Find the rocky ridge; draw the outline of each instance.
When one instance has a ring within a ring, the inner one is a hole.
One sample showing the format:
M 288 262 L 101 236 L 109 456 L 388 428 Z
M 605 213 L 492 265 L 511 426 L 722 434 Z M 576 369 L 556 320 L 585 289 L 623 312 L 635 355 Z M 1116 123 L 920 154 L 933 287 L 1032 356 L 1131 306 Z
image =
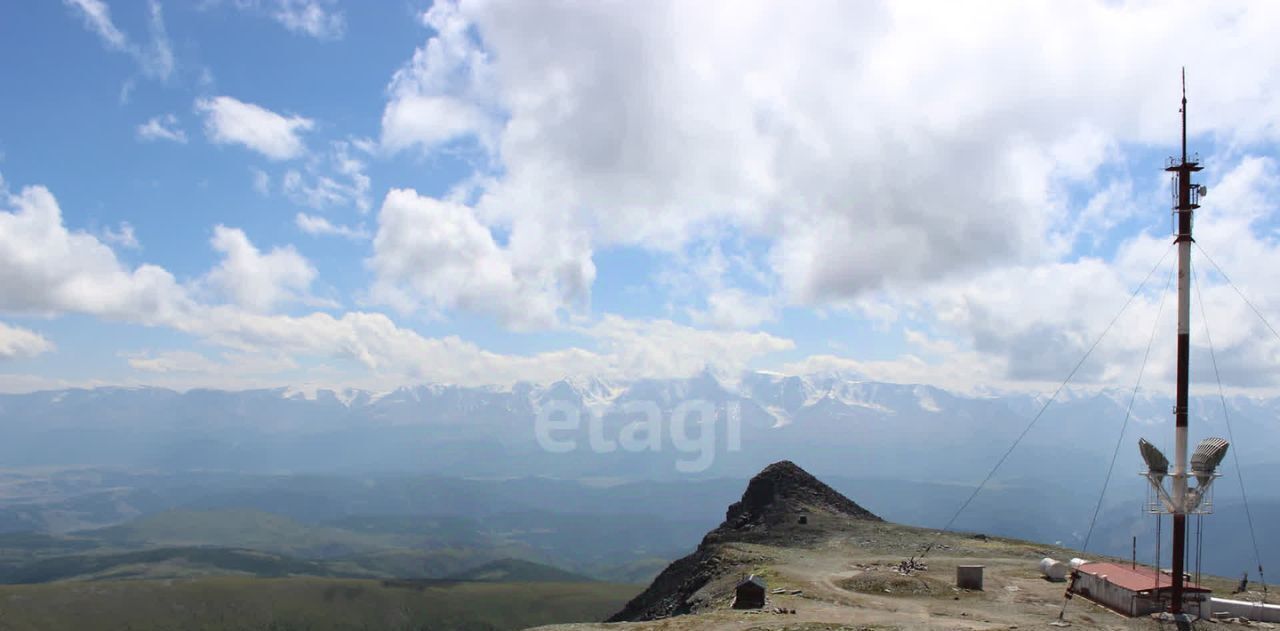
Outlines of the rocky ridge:
M 735 543 L 803 544 L 833 521 L 855 520 L 881 522 L 880 518 L 833 489 L 790 461 L 779 461 L 768 466 L 750 480 L 741 499 L 728 507 L 724 522 L 706 535 L 694 552 L 672 563 L 656 577 L 649 587 L 608 620 L 612 622 L 651 620 L 689 613 L 706 605 L 697 593 L 711 581 L 732 572 L 742 564 L 741 554 L 730 560 L 724 553 L 726 546 Z

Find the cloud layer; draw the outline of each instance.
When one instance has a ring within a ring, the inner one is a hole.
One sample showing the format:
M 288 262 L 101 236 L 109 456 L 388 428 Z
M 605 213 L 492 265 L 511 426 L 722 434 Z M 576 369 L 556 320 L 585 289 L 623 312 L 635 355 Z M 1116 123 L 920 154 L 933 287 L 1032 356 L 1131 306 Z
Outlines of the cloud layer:
M 1280 91 L 1276 60 L 1280 44 L 1258 26 L 1278 18 L 1274 5 L 1252 3 L 1214 6 L 1087 3 L 1067 14 L 1048 4 L 1000 5 L 981 10 L 889 3 L 714 6 L 673 3 L 588 8 L 464 2 L 435 4 L 423 17 L 432 34 L 390 81 L 380 140 L 385 148 L 433 151 L 466 137 L 497 165 L 478 184 L 475 201 L 413 218 L 414 225 L 451 226 L 458 239 L 396 244 L 384 236 L 374 262 L 405 304 L 418 300 L 463 311 L 541 314 L 540 323 L 590 298 L 591 274 L 579 274 L 553 291 L 519 291 L 549 285 L 518 278 L 566 278 L 558 269 L 591 270 L 593 252 L 635 246 L 718 273 L 691 275 L 689 314 L 699 322 L 748 329 L 773 319 L 780 307 L 836 308 L 913 327 L 989 363 L 993 381 L 1014 382 L 1060 377 L 1111 315 L 1097 305 L 1121 305 L 1159 239 L 1128 233 L 1113 258 L 1088 256 L 1116 226 L 1166 203 L 1145 179 L 1127 173 L 1128 156 L 1176 140 L 1178 74 L 1165 55 L 1197 31 L 1199 68 L 1192 68 L 1192 134 L 1228 149 L 1222 166 L 1255 160 L 1237 151 L 1280 139 L 1273 115 Z M 1119 377 L 1147 325 L 1134 324 L 1112 361 L 1092 378 Z M 742 282 L 760 270 L 746 251 L 723 252 L 742 240 L 765 243 L 763 282 Z M 439 271 L 390 251 L 432 252 Z M 1159 300 L 1146 295 L 1134 311 L 1153 318 Z M 1247 228 L 1233 235 L 1271 246 L 1268 239 Z M 1217 220 L 1208 206 L 1200 222 Z M 454 288 L 449 279 L 476 279 Z M 500 246 L 492 233 L 510 235 Z
M 956 8 L 883 2 L 584 5 L 441 1 L 420 16 L 424 40 L 386 80 L 385 101 L 365 128 L 328 133 L 335 123 L 255 104 L 260 94 L 217 95 L 207 83 L 193 107 L 211 144 L 242 146 L 276 164 L 253 172 L 252 185 L 282 207 L 276 223 L 312 236 L 345 237 L 301 242 L 318 253 L 354 248 L 355 287 L 340 296 L 296 246 L 231 226 L 211 226 L 209 271 L 180 279 L 160 265 L 126 263 L 111 247 L 138 247 L 130 224 L 87 232 L 69 227 L 50 191 L 33 186 L 12 197 L 0 219 L 0 311 L 22 315 L 82 314 L 185 332 L 209 352 L 156 350 L 129 354 L 130 366 L 154 374 L 278 370 L 294 376 L 311 371 L 476 383 L 594 373 L 631 377 L 736 369 L 785 355 L 786 371 L 847 370 L 875 378 L 971 388 L 1037 388 L 1064 377 L 1168 246 L 1163 227 L 1167 196 L 1158 160 L 1177 140 L 1177 68 L 1168 56 L 1197 33 L 1196 65 L 1190 68 L 1192 143 L 1208 148 L 1210 195 L 1197 218 L 1197 237 L 1266 313 L 1280 313 L 1280 245 L 1274 201 L 1279 191 L 1280 42 L 1267 27 L 1280 19 L 1275 3 L 1180 4 L 1084 2 L 1067 11 L 1046 2 Z M 1213 337 L 1224 374 L 1237 387 L 1270 387 L 1280 347 L 1219 275 L 1197 257 L 1206 320 L 1231 323 Z M 1159 269 L 1078 378 L 1089 383 L 1129 383 L 1135 377 L 1153 324 L 1172 326 Z M 118 28 L 102 0 L 66 0 L 70 10 L 108 49 L 134 56 L 143 75 L 164 80 L 176 68 L 158 2 L 148 4 L 149 45 Z M 632 321 L 592 305 L 600 258 L 620 251 L 657 261 L 641 284 L 659 294 L 656 316 Z M 797 355 L 793 313 L 863 324 L 891 340 L 897 357 L 852 347 L 844 354 Z M 245 0 L 234 3 L 311 38 L 342 39 L 349 25 L 336 4 L 319 0 Z M 505 355 L 448 334 L 422 335 L 477 317 L 514 331 L 554 336 L 555 350 Z M 188 142 L 177 115 L 161 113 L 133 129 L 138 140 Z M 14 357 L 51 350 L 40 334 L 9 327 Z M 444 185 L 385 168 L 392 162 L 451 174 Z M 1168 344 L 1155 345 L 1151 381 L 1168 380 Z M 1194 365 L 1205 368 L 1207 348 L 1197 330 Z
M 1086 210 L 1072 205 L 1070 188 L 1097 183 L 1097 167 L 1113 162 L 1119 145 L 1171 139 L 1177 74 L 1159 53 L 1182 41 L 1185 29 L 1216 28 L 1202 47 L 1207 67 L 1242 47 L 1272 49 L 1277 44 L 1254 26 L 1269 19 L 1267 5 L 1248 5 L 1226 19 L 1209 8 L 1089 4 L 1067 17 L 1050 5 L 1005 5 L 982 11 L 883 4 L 808 3 L 803 7 L 751 4 L 726 12 L 711 4 L 595 8 L 488 3 L 437 4 L 423 18 L 434 34 L 392 80 L 382 126 L 383 146 L 433 148 L 463 136 L 475 139 L 501 164 L 501 175 L 486 184 L 474 209 L 479 222 L 508 231 L 536 259 L 559 265 L 604 247 L 627 244 L 672 253 L 725 225 L 771 242 L 768 259 L 786 303 L 813 305 L 856 299 L 886 286 L 919 285 L 999 265 L 1031 263 L 1070 249 Z M 1263 114 L 1273 103 L 1248 94 L 1216 75 L 1201 77 L 1194 132 L 1275 137 Z M 1269 76 L 1266 56 L 1251 55 L 1247 63 L 1224 64 L 1240 77 Z M 586 234 L 586 247 L 556 253 L 559 235 Z M 1248 117 L 1223 116 L 1222 107 L 1238 112 L 1248 104 Z
M 635 378 L 694 374 L 707 369 L 732 375 L 761 357 L 793 348 L 793 342 L 769 334 L 707 331 L 662 320 L 634 321 L 612 316 L 573 330 L 584 345 L 525 355 L 495 353 L 453 336 L 430 338 L 402 326 L 383 313 L 365 311 L 288 313 L 286 308 L 322 304 L 308 293 L 317 271 L 292 246 L 258 249 L 241 229 L 216 226 L 210 244 L 221 260 L 204 276 L 185 283 L 155 265 L 126 266 L 97 236 L 66 228 L 59 204 L 47 189 L 34 185 L 6 198 L 8 210 L 0 210 L 0 312 L 40 315 L 86 314 L 123 322 L 174 329 L 224 351 L 221 361 L 193 351 L 144 352 L 125 356 L 130 367 L 150 373 L 200 373 L 186 384 L 226 385 L 234 375 L 270 373 L 284 385 L 291 379 L 314 379 L 333 386 L 360 382 L 374 387 L 426 381 L 476 385 L 519 381 L 548 381 L 571 375 Z M 466 235 L 466 216 L 452 216 L 425 236 L 410 234 L 413 243 L 436 244 L 436 251 L 452 257 L 477 245 L 488 256 L 481 234 Z M 32 331 L 0 324 L 0 357 L 28 357 L 53 350 L 52 343 Z M 403 205 L 406 212 L 449 213 L 440 203 L 405 190 L 388 195 L 388 206 Z M 435 279 L 445 289 L 471 296 L 456 283 Z M 305 362 L 317 367 L 315 372 L 295 371 Z M 463 257 L 463 265 L 483 266 L 484 262 Z

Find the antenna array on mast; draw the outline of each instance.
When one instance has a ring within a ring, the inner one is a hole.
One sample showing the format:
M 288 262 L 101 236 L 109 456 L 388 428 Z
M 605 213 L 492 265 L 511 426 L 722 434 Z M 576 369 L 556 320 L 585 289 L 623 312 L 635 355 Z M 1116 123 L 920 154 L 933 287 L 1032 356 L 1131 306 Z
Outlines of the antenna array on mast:
M 1187 514 L 1202 514 L 1213 511 L 1210 493 L 1217 469 L 1228 448 L 1227 441 L 1217 438 L 1208 438 L 1200 444 L 1188 470 L 1188 424 L 1190 324 L 1190 249 L 1192 242 L 1193 215 L 1204 191 L 1203 187 L 1192 183 L 1192 174 L 1202 170 L 1198 154 L 1187 155 L 1187 108 L 1185 67 L 1182 72 L 1181 127 L 1181 156 L 1167 159 L 1165 170 L 1173 174 L 1173 212 L 1176 219 L 1175 243 L 1178 249 L 1178 314 L 1176 395 L 1174 408 L 1175 424 L 1175 455 L 1171 473 L 1169 460 L 1151 443 L 1140 439 L 1140 450 L 1148 468 L 1144 473 L 1157 499 L 1147 506 L 1151 512 L 1172 514 L 1173 520 L 1172 547 L 1173 552 L 1171 613 L 1177 616 L 1183 614 L 1185 573 L 1186 519 Z M 1189 478 L 1194 478 L 1197 483 L 1195 487 L 1188 486 Z

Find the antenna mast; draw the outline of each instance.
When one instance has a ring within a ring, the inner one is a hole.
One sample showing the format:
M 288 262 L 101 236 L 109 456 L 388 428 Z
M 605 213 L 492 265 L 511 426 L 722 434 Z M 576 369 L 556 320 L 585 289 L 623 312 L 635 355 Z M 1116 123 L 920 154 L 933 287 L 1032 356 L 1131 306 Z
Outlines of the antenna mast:
M 1157 515 L 1167 513 L 1172 515 L 1173 527 L 1172 541 L 1173 559 L 1170 611 L 1180 629 L 1190 627 L 1190 618 L 1186 612 L 1186 519 L 1188 514 L 1201 515 L 1212 512 L 1212 484 L 1219 475 L 1217 470 L 1229 448 L 1228 441 L 1214 437 L 1204 438 L 1188 459 L 1188 427 L 1190 324 L 1190 250 L 1192 242 L 1193 213 L 1199 206 L 1200 197 L 1205 194 L 1205 187 L 1192 183 L 1192 174 L 1202 170 L 1198 154 L 1187 155 L 1187 105 L 1184 67 L 1182 79 L 1181 124 L 1181 156 L 1168 158 L 1164 169 L 1174 176 L 1173 212 L 1177 215 L 1175 244 L 1178 250 L 1178 306 L 1175 417 L 1175 456 L 1171 473 L 1170 461 L 1159 449 L 1145 439 L 1139 439 L 1139 449 L 1148 469 L 1141 474 L 1149 481 L 1152 492 L 1146 510 Z M 1162 602 L 1160 560 L 1158 551 L 1152 593 Z M 1193 585 L 1193 601 L 1202 608 L 1206 590 Z M 1160 535 L 1159 519 L 1157 519 L 1157 542 Z M 1188 484 L 1192 477 L 1197 484 L 1193 487 Z
M 1178 250 L 1178 306 L 1175 417 L 1175 455 L 1172 479 L 1172 517 L 1173 521 L 1172 548 L 1173 554 L 1171 611 L 1175 616 L 1183 613 L 1186 537 L 1186 515 L 1196 509 L 1188 503 L 1188 434 L 1190 295 L 1190 250 L 1192 242 L 1193 211 L 1199 207 L 1198 189 L 1191 183 L 1192 173 L 1201 171 L 1198 156 L 1188 157 L 1186 124 L 1187 106 L 1184 66 L 1182 74 L 1181 127 L 1181 159 L 1171 158 L 1165 170 L 1175 174 L 1177 229 L 1175 242 Z
M 1205 438 L 1197 447 L 1188 464 L 1188 434 L 1190 295 L 1190 249 L 1192 242 L 1193 213 L 1206 189 L 1191 182 L 1192 174 L 1202 170 L 1198 155 L 1187 153 L 1186 136 L 1187 105 L 1184 68 L 1181 116 L 1181 157 L 1169 157 L 1165 170 L 1174 174 L 1174 195 L 1173 212 L 1178 216 L 1175 243 L 1178 249 L 1178 311 L 1175 416 L 1175 456 L 1171 474 L 1169 459 L 1147 440 L 1139 440 L 1140 452 L 1149 469 L 1144 473 L 1157 499 L 1148 505 L 1149 513 L 1171 513 L 1173 522 L 1172 545 L 1173 559 L 1171 612 L 1177 618 L 1180 628 L 1185 627 L 1186 520 L 1187 514 L 1204 514 L 1212 512 L 1211 490 L 1213 481 L 1219 476 L 1217 469 L 1228 450 L 1228 442 L 1219 438 Z M 1188 486 L 1192 476 L 1197 483 L 1195 487 Z M 1164 484 L 1166 478 L 1170 480 L 1169 489 Z M 1156 567 L 1157 582 L 1161 575 Z

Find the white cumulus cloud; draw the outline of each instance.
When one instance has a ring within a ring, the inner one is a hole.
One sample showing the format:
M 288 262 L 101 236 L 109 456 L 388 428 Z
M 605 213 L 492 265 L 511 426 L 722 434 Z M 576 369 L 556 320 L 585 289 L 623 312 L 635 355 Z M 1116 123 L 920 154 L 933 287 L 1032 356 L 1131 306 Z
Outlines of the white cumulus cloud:
M 472 208 L 460 203 L 423 196 L 412 190 L 396 189 L 388 193 L 378 214 L 378 229 L 374 239 L 374 252 L 368 263 L 378 276 L 372 294 L 374 298 L 403 310 L 424 307 L 432 311 L 460 309 L 491 314 L 516 327 L 554 325 L 561 307 L 580 305 L 596 272 L 588 249 L 562 234 L 546 235 L 559 249 L 559 257 L 530 261 L 521 240 L 515 236 L 507 246 L 499 245 L 490 230 L 478 220 Z
M 0 309 L 10 312 L 37 314 L 76 312 L 112 319 L 148 323 L 163 322 L 189 307 L 185 290 L 167 270 L 154 265 L 143 265 L 130 269 L 120 262 L 111 248 L 90 233 L 69 230 L 64 224 L 61 209 L 52 194 L 43 186 L 26 187 L 18 194 L 5 196 L 5 209 L 0 211 Z
M 710 293 L 706 297 L 706 309 L 694 309 L 691 314 L 694 321 L 724 328 L 751 329 L 776 318 L 776 308 L 770 297 L 751 294 L 736 288 L 727 288 Z
M 327 219 L 323 217 L 298 212 L 295 216 L 295 225 L 305 233 L 315 236 L 338 236 L 357 241 L 369 239 L 370 235 L 362 226 L 356 227 L 334 224 Z
M 523 381 L 546 382 L 572 375 L 627 379 L 689 376 L 707 369 L 732 373 L 774 353 L 795 348 L 790 340 L 763 333 L 705 330 L 664 320 L 630 320 L 612 315 L 571 329 L 584 343 L 544 352 L 525 354 L 497 353 L 454 336 L 427 337 L 381 313 L 365 311 L 291 314 L 272 313 L 273 309 L 289 302 L 313 302 L 307 293 L 316 273 L 308 261 L 289 246 L 261 250 L 239 229 L 217 226 L 210 244 L 223 257 L 213 269 L 192 283 L 182 284 L 164 269 L 147 264 L 130 269 L 98 237 L 66 228 L 55 197 L 42 187 L 30 187 L 6 199 L 13 210 L 0 211 L 0 310 L 44 315 L 83 314 L 175 330 L 227 351 L 220 360 L 186 350 L 137 353 L 125 356 L 132 368 L 151 375 L 182 373 L 184 385 L 236 386 L 289 383 L 289 372 L 307 360 L 352 365 L 326 376 L 332 386 L 359 384 L 378 388 L 426 381 L 475 385 Z M 464 272 L 483 272 L 489 255 L 501 266 L 502 255 L 468 215 L 469 209 L 398 190 L 384 203 L 387 219 L 418 231 L 409 241 L 431 245 L 423 263 L 445 258 Z M 418 281 L 461 300 L 479 297 L 457 283 L 427 279 Z M 22 342 L 14 347 L 27 354 L 45 347 L 26 334 L 4 333 Z M 526 283 L 513 268 L 489 279 L 489 290 L 508 282 Z M 51 385 L 53 381 L 8 379 L 0 387 L 22 389 L 21 383 Z M 114 378 L 97 383 L 120 383 Z
M 161 140 L 166 140 L 185 144 L 188 140 L 185 131 L 179 127 L 176 116 L 172 114 L 164 114 L 150 119 L 137 127 L 136 132 L 139 139 L 148 141 Z
M 798 373 L 839 366 L 874 379 L 926 383 L 968 391 L 976 386 L 1050 390 L 1070 373 L 1145 278 L 1146 284 L 1072 379 L 1076 385 L 1134 386 L 1153 330 L 1156 336 L 1142 381 L 1150 388 L 1173 388 L 1176 286 L 1170 284 L 1176 259 L 1163 218 L 1168 201 L 1167 182 L 1158 189 L 1124 199 L 1120 204 L 1161 217 L 1150 222 L 1159 228 L 1124 237 L 1109 259 L 1088 256 L 991 268 L 966 279 L 939 281 L 921 287 L 877 292 L 868 309 L 889 312 L 899 324 L 931 330 L 907 336 L 908 348 L 900 357 L 873 361 L 828 356 L 808 358 L 787 368 Z M 1280 212 L 1275 200 L 1280 192 L 1280 168 L 1272 158 L 1244 155 L 1237 158 L 1211 157 L 1203 177 L 1211 192 L 1197 213 L 1192 263 L 1197 287 L 1192 294 L 1192 381 L 1203 387 L 1216 383 L 1209 347 L 1211 338 L 1224 385 L 1229 389 L 1278 388 L 1274 367 L 1280 359 L 1280 340 L 1220 275 L 1200 247 L 1230 274 L 1231 279 L 1275 326 L 1280 309 L 1280 244 L 1269 227 Z M 1110 197 L 1116 193 L 1104 189 L 1096 195 Z M 1163 254 L 1163 264 L 1152 271 Z
M 423 14 L 423 23 L 436 33 L 424 46 L 416 50 L 411 60 L 395 73 L 388 88 L 390 99 L 383 113 L 381 142 L 384 148 L 394 151 L 416 146 L 427 151 L 459 138 L 477 136 L 487 145 L 499 126 L 494 116 L 496 108 L 487 55 L 473 40 L 470 23 L 453 2 L 438 2 Z
M 433 33 L 391 80 L 381 128 L 384 148 L 431 147 L 470 137 L 496 164 L 484 174 L 473 216 L 486 228 L 506 232 L 531 267 L 541 260 L 560 262 L 557 234 L 582 235 L 582 252 L 633 245 L 667 255 L 726 228 L 765 245 L 776 304 L 821 307 L 858 301 L 883 288 L 921 286 L 1005 266 L 1023 266 L 1063 258 L 1078 240 L 1117 221 L 1112 200 L 1081 208 L 1069 192 L 1082 186 L 1121 187 L 1116 175 L 1098 167 L 1117 164 L 1131 148 L 1171 143 L 1176 132 L 1177 72 L 1162 52 L 1181 46 L 1187 32 L 1199 33 L 1198 67 L 1192 67 L 1192 132 L 1245 143 L 1280 139 L 1273 112 L 1280 107 L 1280 41 L 1258 26 L 1280 18 L 1271 3 L 1163 6 L 1089 1 L 1070 13 L 1048 4 L 1005 4 L 976 10 L 897 3 L 732 4 L 663 2 L 593 7 L 465 2 L 436 2 L 423 18 Z M 720 304 L 742 294 L 721 293 Z
M 54 344 L 40 334 L 25 328 L 10 325 L 0 322 L 0 361 L 12 359 L 29 358 L 54 350 Z
M 314 127 L 313 120 L 299 116 L 285 116 L 251 103 L 247 103 L 228 96 L 196 100 L 195 111 L 205 117 L 205 132 L 210 141 L 219 144 L 238 144 L 255 151 L 273 160 L 287 160 L 302 156 L 307 151 L 301 135 Z
M 241 308 L 256 312 L 267 312 L 284 303 L 307 300 L 309 288 L 316 275 L 316 269 L 291 246 L 277 247 L 265 253 L 252 244 L 242 230 L 219 225 L 215 227 L 211 244 L 223 257 L 219 264 L 207 274 L 206 281 Z

